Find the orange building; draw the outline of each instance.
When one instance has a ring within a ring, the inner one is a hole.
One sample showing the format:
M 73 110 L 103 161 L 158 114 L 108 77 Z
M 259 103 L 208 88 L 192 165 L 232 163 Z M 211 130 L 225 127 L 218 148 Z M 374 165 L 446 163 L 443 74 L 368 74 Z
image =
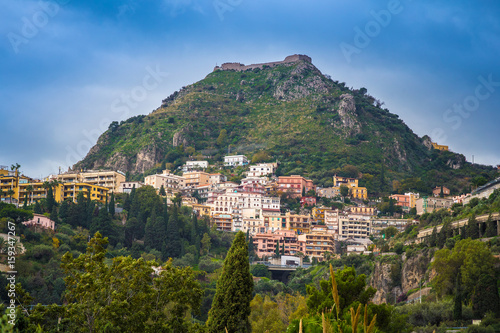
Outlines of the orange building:
M 279 191 L 286 192 L 290 192 L 293 197 L 302 197 L 303 188 L 306 193 L 310 190 L 316 190 L 312 180 L 310 180 L 298 175 L 293 175 L 289 176 L 280 176 L 277 183 Z
M 277 230 L 273 232 L 261 233 L 257 233 L 253 238 L 254 247 L 256 254 L 260 257 L 269 256 L 275 255 L 276 245 L 279 244 L 280 252 L 284 243 L 284 255 L 293 255 L 300 251 L 300 248 L 296 232 L 288 230 Z

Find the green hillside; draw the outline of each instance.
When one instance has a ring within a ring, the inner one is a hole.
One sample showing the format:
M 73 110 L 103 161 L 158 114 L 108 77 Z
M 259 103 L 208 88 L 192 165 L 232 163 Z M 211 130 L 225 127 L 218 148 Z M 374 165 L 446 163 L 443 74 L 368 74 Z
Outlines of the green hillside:
M 362 173 L 362 185 L 368 186 L 371 193 L 394 191 L 393 180 L 397 180 L 401 191 L 412 189 L 426 192 L 433 186 L 444 184 L 457 193 L 468 189 L 474 177 L 492 178 L 495 172 L 493 168 L 467 164 L 464 156 L 448 152 L 439 152 L 432 149 L 428 137 L 420 138 L 396 115 L 381 107 L 382 103 L 369 95 L 365 89 L 354 90 L 325 76 L 308 61 L 300 60 L 295 62 L 243 71 L 227 70 L 215 70 L 200 81 L 185 87 L 163 100 L 161 107 L 146 116 L 136 116 L 120 123 L 113 122 L 88 154 L 76 167 L 81 168 L 111 168 L 128 172 L 131 176 L 155 171 L 167 165 L 174 168 L 179 166 L 190 156 L 205 155 L 213 163 L 220 161 L 227 152 L 245 154 L 251 158 L 257 153 L 256 160 L 278 160 L 280 164 L 279 174 L 300 174 L 313 179 L 318 185 L 329 186 L 333 173 Z

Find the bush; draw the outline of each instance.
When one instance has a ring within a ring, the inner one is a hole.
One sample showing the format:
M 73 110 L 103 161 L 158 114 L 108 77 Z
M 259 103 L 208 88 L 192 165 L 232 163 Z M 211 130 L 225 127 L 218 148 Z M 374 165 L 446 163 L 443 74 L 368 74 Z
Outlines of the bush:
M 46 262 L 47 262 L 51 259 L 54 254 L 54 251 L 52 247 L 48 245 L 35 245 L 31 250 L 31 257 L 39 261 Z
M 203 256 L 205 257 L 200 258 L 198 266 L 200 270 L 202 270 L 208 273 L 212 273 L 216 270 L 222 267 L 222 262 L 220 261 L 216 261 L 211 258 L 207 256 Z
M 265 277 L 270 279 L 271 277 L 271 272 L 269 271 L 267 266 L 262 264 L 255 264 L 257 265 L 252 265 L 250 269 L 251 274 L 256 277 Z

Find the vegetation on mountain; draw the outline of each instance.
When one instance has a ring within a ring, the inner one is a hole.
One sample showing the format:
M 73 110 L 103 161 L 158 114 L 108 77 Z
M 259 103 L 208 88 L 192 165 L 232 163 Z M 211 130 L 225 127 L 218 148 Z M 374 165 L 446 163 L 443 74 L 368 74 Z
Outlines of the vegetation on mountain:
M 299 174 L 313 179 L 318 186 L 332 186 L 332 175 L 337 174 L 361 177 L 360 186 L 366 186 L 371 194 L 395 192 L 400 193 L 410 190 L 428 193 L 433 186 L 446 185 L 456 195 L 495 177 L 494 168 L 467 163 L 464 156 L 450 152 L 433 150 L 428 137 L 421 138 L 414 134 L 398 116 L 381 107 L 383 103 L 370 96 L 364 88 L 358 89 L 346 88 L 345 83 L 330 80 L 308 61 L 299 61 L 262 69 L 258 68 L 241 72 L 232 70 L 215 70 L 200 81 L 183 88 L 164 100 L 161 106 L 147 116 L 136 116 L 120 123 L 113 123 L 87 155 L 75 168 L 108 168 L 126 171 L 130 179 L 140 179 L 146 174 L 154 173 L 167 167 L 175 171 L 189 158 L 209 160 L 212 164 L 221 162 L 224 155 L 229 152 L 247 155 L 253 162 L 280 161 L 278 175 Z

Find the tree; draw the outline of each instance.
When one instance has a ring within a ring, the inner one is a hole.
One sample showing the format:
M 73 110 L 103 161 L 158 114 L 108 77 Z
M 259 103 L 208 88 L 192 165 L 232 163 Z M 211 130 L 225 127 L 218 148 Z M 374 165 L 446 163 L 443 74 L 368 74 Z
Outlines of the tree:
M 472 214 L 468 221 L 466 232 L 466 236 L 472 239 L 475 239 L 479 238 L 479 226 L 476 220 L 475 214 L 473 212 Z
M 174 258 L 181 257 L 182 247 L 181 249 L 182 243 L 180 237 L 178 221 L 178 208 L 174 205 L 172 208 L 172 212 L 170 215 L 168 224 L 167 228 L 166 241 L 164 252 L 164 259 L 169 257 Z
M 437 227 L 435 226 L 433 229 L 432 233 L 429 239 L 429 246 L 434 247 L 436 246 L 438 239 Z
M 162 196 L 166 196 L 166 192 L 163 184 L 162 184 L 159 191 L 159 195 Z
M 12 197 L 14 196 L 15 192 L 13 189 L 8 189 L 6 193 L 7 195 L 8 197 L 9 195 L 10 200 L 9 198 L 9 203 L 12 204 Z
M 461 283 L 461 279 L 460 274 L 461 273 L 457 274 L 455 281 L 456 279 L 454 294 L 454 298 L 453 319 L 455 320 L 461 320 L 462 318 L 462 298 Z
M 341 185 L 340 188 L 340 192 L 341 196 L 345 199 L 346 195 L 347 197 L 349 193 L 349 188 L 347 186 L 343 185 Z
M 227 131 L 226 129 L 222 129 L 216 141 L 217 146 L 223 146 L 226 140 L 227 136 Z
M 211 243 L 211 239 L 208 233 L 204 233 L 203 237 L 201 241 L 201 247 L 200 254 L 202 255 L 209 254 Z
M 42 213 L 42 209 L 40 204 L 39 201 L 36 201 L 33 209 L 33 212 L 37 214 L 41 214 Z
M 48 212 L 52 212 L 52 210 L 55 205 L 55 200 L 54 198 L 52 186 L 49 185 L 47 190 L 46 203 Z
M 280 319 L 280 312 L 277 303 L 273 302 L 267 294 L 263 299 L 261 295 L 257 294 L 251 302 L 250 304 L 251 310 L 251 314 L 249 318 L 253 332 L 259 332 L 280 333 L 286 331 L 286 327 Z
M 493 237 L 497 235 L 496 226 L 495 227 L 495 222 L 492 221 L 492 217 L 491 213 L 490 213 L 486 222 L 485 238 L 486 237 Z
M 280 254 L 280 249 L 279 240 L 276 244 L 275 253 L 275 257 L 278 258 L 279 258 Z
M 114 217 L 115 213 L 115 202 L 114 193 L 111 193 L 111 195 L 109 205 L 109 213 L 112 218 Z
M 215 294 L 207 323 L 208 332 L 213 333 L 227 332 L 251 332 L 251 327 L 248 318 L 251 312 L 250 303 L 252 298 L 253 282 L 249 269 L 248 254 L 248 249 L 244 233 L 240 231 L 236 236 L 224 262 L 221 275 L 217 282 L 216 294 Z
M 200 305 L 203 292 L 196 281 L 192 268 L 174 268 L 170 261 L 163 267 L 163 271 L 157 275 L 153 275 L 152 266 L 157 266 L 157 262 L 147 262 L 142 259 L 134 259 L 130 257 L 115 257 L 110 266 L 104 262 L 106 253 L 105 247 L 108 240 L 97 233 L 90 241 L 86 252 L 75 259 L 68 251 L 62 258 L 62 267 L 65 273 L 66 290 L 64 311 L 61 322 L 69 326 L 63 331 L 82 332 L 98 332 L 107 331 L 130 332 L 156 332 L 161 331 L 188 332 L 191 325 L 186 316 L 190 309 L 197 309 Z M 163 311 L 168 306 L 169 311 Z

